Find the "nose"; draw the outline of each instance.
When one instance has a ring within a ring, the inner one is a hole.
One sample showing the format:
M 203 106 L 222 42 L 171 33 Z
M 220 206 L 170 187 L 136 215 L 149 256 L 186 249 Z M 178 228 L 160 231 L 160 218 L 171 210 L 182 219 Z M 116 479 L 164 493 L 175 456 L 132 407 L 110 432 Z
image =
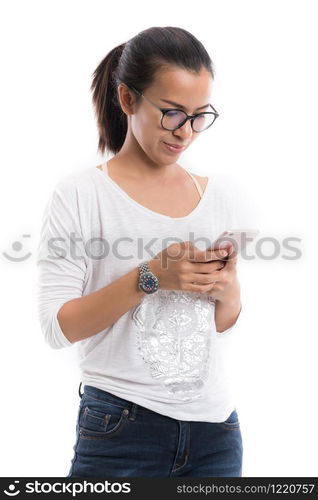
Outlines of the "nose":
M 193 131 L 192 129 L 190 120 L 187 120 L 187 122 L 183 124 L 183 126 L 173 131 L 173 134 L 178 136 L 183 138 L 183 142 L 190 142 Z M 184 140 L 187 139 L 188 137 L 188 140 Z

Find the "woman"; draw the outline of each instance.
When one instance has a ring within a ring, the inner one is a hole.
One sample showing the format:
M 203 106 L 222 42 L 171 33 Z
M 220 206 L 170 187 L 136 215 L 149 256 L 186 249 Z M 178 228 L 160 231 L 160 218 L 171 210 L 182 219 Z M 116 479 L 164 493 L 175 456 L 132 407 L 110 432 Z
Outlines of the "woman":
M 52 348 L 62 348 L 77 343 L 82 374 L 74 453 L 68 477 L 198 476 L 203 477 L 241 476 L 243 447 L 238 415 L 230 391 L 225 382 L 223 359 L 223 341 L 237 324 L 241 309 L 240 287 L 236 271 L 236 257 L 230 246 L 225 252 L 206 250 L 222 231 L 243 225 L 228 182 L 220 175 L 206 177 L 190 174 L 177 163 L 179 156 L 202 132 L 209 133 L 218 114 L 210 102 L 214 75 L 211 59 L 202 44 L 189 31 L 174 27 L 152 27 L 141 32 L 127 42 L 111 50 L 96 68 L 93 76 L 92 91 L 99 132 L 99 151 L 111 151 L 114 155 L 109 161 L 66 176 L 57 183 L 44 214 L 38 259 L 39 273 L 39 311 L 41 326 L 46 340 Z M 196 240 L 206 240 L 201 251 Z

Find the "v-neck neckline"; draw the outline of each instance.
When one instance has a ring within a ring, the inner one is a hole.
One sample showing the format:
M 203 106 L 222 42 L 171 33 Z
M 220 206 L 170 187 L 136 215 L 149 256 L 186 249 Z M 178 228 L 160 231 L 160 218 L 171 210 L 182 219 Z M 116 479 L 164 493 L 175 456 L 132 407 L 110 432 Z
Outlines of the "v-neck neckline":
M 211 180 L 208 176 L 208 181 L 206 185 L 203 193 L 200 200 L 196 206 L 190 213 L 185 216 L 179 217 L 172 217 L 155 211 L 150 209 L 139 203 L 128 195 L 128 193 L 121 188 L 115 181 L 101 169 L 95 166 L 92 168 L 99 172 L 99 173 L 107 183 L 111 186 L 124 198 L 130 203 L 140 210 L 148 214 L 167 221 L 184 221 L 193 217 L 204 205 L 206 201 L 207 197 L 207 193 L 209 188 L 211 184 Z

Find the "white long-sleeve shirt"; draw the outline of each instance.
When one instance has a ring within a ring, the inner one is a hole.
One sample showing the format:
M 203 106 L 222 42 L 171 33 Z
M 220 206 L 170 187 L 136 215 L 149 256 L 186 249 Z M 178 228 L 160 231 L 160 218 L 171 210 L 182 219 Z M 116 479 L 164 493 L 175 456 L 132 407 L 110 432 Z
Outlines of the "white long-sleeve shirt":
M 65 337 L 56 315 L 62 305 L 69 300 L 90 294 L 108 285 L 143 262 L 151 259 L 159 252 L 175 241 L 192 241 L 201 250 L 207 249 L 224 230 L 254 228 L 251 207 L 228 176 L 220 173 L 211 175 L 199 204 L 187 216 L 175 218 L 152 211 L 134 200 L 101 170 L 94 166 L 64 176 L 55 186 L 44 211 L 37 256 L 38 276 L 38 302 L 39 320 L 45 341 L 53 348 L 57 349 L 74 345 Z M 215 326 L 215 303 L 207 294 L 159 289 L 156 293 L 144 296 L 140 303 L 125 313 L 114 323 L 91 337 L 75 343 L 77 349 L 82 385 L 91 385 L 165 415 L 181 420 L 223 422 L 235 408 L 235 402 L 228 386 L 222 354 L 222 337 L 232 335 L 239 320 L 228 330 L 218 333 Z

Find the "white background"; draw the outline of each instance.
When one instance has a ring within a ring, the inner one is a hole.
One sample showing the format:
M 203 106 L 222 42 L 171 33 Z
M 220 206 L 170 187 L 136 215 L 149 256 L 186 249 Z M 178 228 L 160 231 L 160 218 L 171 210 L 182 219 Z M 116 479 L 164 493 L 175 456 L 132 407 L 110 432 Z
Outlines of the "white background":
M 43 210 L 55 182 L 68 173 L 99 164 L 101 159 L 97 152 L 97 132 L 89 88 L 93 71 L 109 50 L 151 26 L 178 26 L 191 31 L 206 47 L 216 68 L 213 104 L 221 115 L 209 133 L 201 135 L 179 161 L 183 166 L 200 175 L 221 171 L 241 181 L 254 199 L 262 217 L 261 236 L 275 238 L 281 246 L 285 237 L 300 238 L 301 259 L 288 260 L 282 256 L 292 254 L 282 248 L 275 259 L 260 259 L 239 262 L 244 317 L 236 338 L 233 360 L 234 384 L 244 444 L 243 476 L 318 476 L 317 380 L 317 276 L 315 256 L 317 248 L 316 226 L 318 84 L 317 71 L 317 4 L 313 1 L 246 1 L 157 2 L 57 1 L 1 2 L 0 19 L 1 75 L 0 83 L 1 135 L 1 339 L 1 476 L 67 476 L 73 455 L 80 375 L 76 357 L 76 346 L 54 351 L 44 342 L 37 317 L 35 256 Z M 29 254 L 22 262 L 14 262 L 5 255 L 20 257 Z M 23 245 L 19 251 L 11 245 L 18 241 Z

